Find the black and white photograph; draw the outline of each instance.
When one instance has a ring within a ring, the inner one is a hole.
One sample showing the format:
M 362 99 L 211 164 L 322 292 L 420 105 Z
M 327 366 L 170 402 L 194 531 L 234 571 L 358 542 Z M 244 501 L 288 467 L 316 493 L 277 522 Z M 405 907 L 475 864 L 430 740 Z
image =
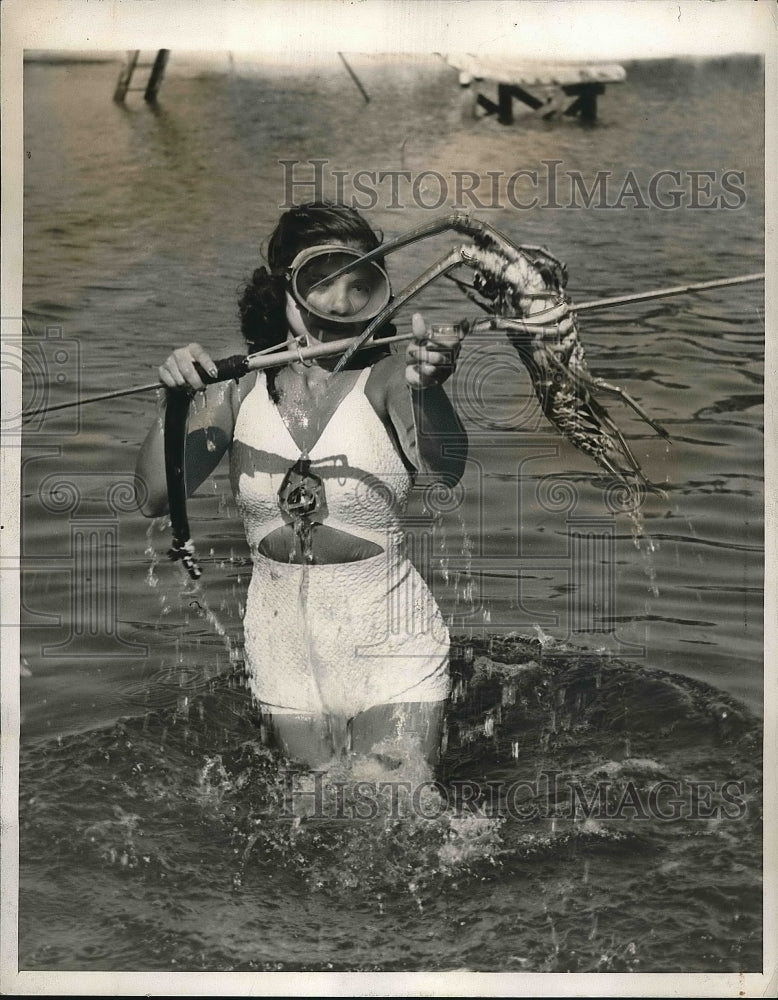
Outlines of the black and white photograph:
M 762 996 L 775 989 L 775 744 L 771 493 L 770 320 L 775 318 L 776 7 L 767 1 L 571 2 L 184 0 L 7 0 L 2 6 L 3 249 L 2 364 L 2 991 L 13 995 Z

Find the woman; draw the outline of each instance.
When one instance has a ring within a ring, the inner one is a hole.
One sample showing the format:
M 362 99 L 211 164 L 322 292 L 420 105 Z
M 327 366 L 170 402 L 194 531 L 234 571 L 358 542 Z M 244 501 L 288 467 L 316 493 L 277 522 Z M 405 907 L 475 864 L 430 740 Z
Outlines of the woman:
M 187 488 L 192 493 L 231 447 L 231 481 L 243 519 L 254 565 L 244 620 L 246 661 L 251 689 L 285 754 L 316 767 L 348 751 L 394 762 L 416 756 L 435 762 L 448 689 L 448 633 L 440 613 L 424 582 L 406 557 L 401 519 L 413 482 L 456 484 L 463 472 L 467 437 L 441 385 L 453 372 L 460 341 L 452 328 L 433 341 L 421 315 L 413 315 L 413 338 L 403 356 L 379 349 L 357 352 L 343 372 L 332 372 L 338 357 L 296 361 L 231 383 L 204 387 L 193 364 L 213 371 L 212 356 L 198 343 L 174 351 L 159 369 L 160 380 L 171 389 L 204 390 L 204 404 L 193 408 L 187 441 Z M 358 335 L 391 295 L 381 263 L 369 263 L 329 280 L 342 264 L 379 246 L 379 239 L 355 209 L 314 202 L 284 213 L 268 244 L 268 267 L 256 270 L 240 301 L 241 329 L 251 352 L 277 344 L 300 347 Z M 158 517 L 167 507 L 160 421 L 144 442 L 136 470 L 145 515 Z

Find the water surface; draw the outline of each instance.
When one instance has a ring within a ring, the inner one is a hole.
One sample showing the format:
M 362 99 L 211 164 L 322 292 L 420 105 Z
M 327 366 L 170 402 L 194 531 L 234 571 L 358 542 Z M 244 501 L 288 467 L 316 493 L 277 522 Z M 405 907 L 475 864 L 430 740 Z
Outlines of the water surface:
M 650 479 L 665 492 L 647 497 L 636 525 L 596 467 L 565 443 L 539 414 L 526 375 L 508 345 L 467 340 L 452 391 L 471 435 L 471 454 L 463 487 L 450 496 L 418 493 L 412 515 L 421 559 L 458 642 L 462 698 L 452 709 L 445 780 L 510 781 L 557 769 L 583 783 L 604 775 L 647 791 L 658 780 L 744 782 L 745 814 L 679 822 L 565 819 L 563 806 L 530 823 L 482 803 L 479 816 L 446 814 L 433 821 L 291 822 L 276 811 L 280 762 L 263 752 L 241 677 L 240 620 L 251 566 L 223 467 L 189 505 L 206 576 L 195 588 L 164 560 L 167 525 L 144 522 L 133 509 L 128 486 L 137 450 L 154 413 L 153 395 L 133 396 L 52 416 L 27 431 L 23 475 L 23 678 L 21 967 L 43 969 L 401 969 L 727 971 L 760 968 L 758 768 L 762 682 L 763 286 L 750 285 L 581 316 L 581 332 L 593 372 L 627 389 L 671 434 L 668 445 L 617 401 L 606 402 Z M 56 401 L 148 381 L 169 349 L 196 339 L 221 355 L 237 349 L 236 299 L 286 198 L 282 160 L 295 160 L 298 180 L 312 158 L 327 159 L 325 196 L 336 195 L 333 171 L 433 171 L 453 183 L 453 171 L 543 171 L 558 160 L 562 208 L 494 208 L 478 213 L 520 242 L 546 245 L 567 263 L 574 302 L 763 269 L 763 68 L 749 59 L 630 64 L 626 85 L 607 89 L 597 126 L 531 120 L 509 128 L 465 118 L 455 75 L 437 59 L 361 59 L 357 69 L 373 100 L 365 106 L 339 65 L 291 69 L 244 60 L 207 69 L 173 56 L 158 108 L 110 102 L 119 64 L 26 64 L 24 287 L 28 399 Z M 742 171 L 745 202 L 735 209 L 568 208 L 567 171 L 611 171 L 616 196 L 630 169 L 643 189 L 660 169 L 688 171 Z M 394 256 L 389 268 L 399 288 L 455 242 L 446 235 Z M 392 209 L 383 193 L 368 218 L 390 236 L 436 215 L 409 202 Z M 441 282 L 418 301 L 431 321 L 476 315 L 454 287 Z M 437 184 L 433 173 L 418 188 L 431 205 Z M 510 664 L 535 664 L 514 679 Z

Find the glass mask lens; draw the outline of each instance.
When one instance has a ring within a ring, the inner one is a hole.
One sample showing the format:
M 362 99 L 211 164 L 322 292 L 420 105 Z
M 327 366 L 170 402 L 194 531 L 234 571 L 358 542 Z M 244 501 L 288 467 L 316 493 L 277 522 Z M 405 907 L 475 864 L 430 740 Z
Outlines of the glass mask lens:
M 391 297 L 391 289 L 388 277 L 382 267 L 373 261 L 362 264 L 331 281 L 327 280 L 345 265 L 361 257 L 362 253 L 354 249 L 333 245 L 305 249 L 293 260 L 290 277 L 292 294 L 301 307 L 315 316 L 329 322 L 354 324 L 369 322 L 387 305 Z

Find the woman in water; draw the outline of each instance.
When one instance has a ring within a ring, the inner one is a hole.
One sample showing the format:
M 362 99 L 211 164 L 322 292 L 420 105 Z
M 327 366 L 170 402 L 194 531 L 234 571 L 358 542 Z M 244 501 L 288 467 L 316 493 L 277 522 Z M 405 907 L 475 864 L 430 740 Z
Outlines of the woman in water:
M 435 335 L 417 313 L 412 320 L 413 337 L 403 355 L 376 348 L 356 353 L 344 371 L 333 373 L 338 356 L 298 360 L 231 383 L 204 386 L 194 365 L 213 371 L 213 357 L 196 342 L 173 352 L 159 369 L 160 380 L 171 390 L 203 390 L 204 401 L 191 416 L 186 448 L 187 490 L 193 493 L 230 449 L 232 485 L 254 561 L 244 620 L 246 663 L 250 687 L 283 752 L 316 768 L 348 752 L 375 756 L 391 765 L 417 756 L 433 764 L 437 757 L 448 687 L 448 632 L 433 597 L 406 555 L 402 518 L 413 482 L 455 484 L 463 472 L 467 446 L 466 435 L 442 386 L 454 369 L 460 341 L 453 328 Z M 344 264 L 381 243 L 363 217 L 348 207 L 314 203 L 289 210 L 281 218 L 268 244 L 268 268 L 256 269 L 240 300 L 241 329 L 250 352 L 276 345 L 298 348 L 358 335 L 391 297 L 387 276 L 377 261 L 328 280 Z M 142 448 L 136 471 L 146 516 L 159 516 L 167 510 L 161 421 L 156 422 Z

